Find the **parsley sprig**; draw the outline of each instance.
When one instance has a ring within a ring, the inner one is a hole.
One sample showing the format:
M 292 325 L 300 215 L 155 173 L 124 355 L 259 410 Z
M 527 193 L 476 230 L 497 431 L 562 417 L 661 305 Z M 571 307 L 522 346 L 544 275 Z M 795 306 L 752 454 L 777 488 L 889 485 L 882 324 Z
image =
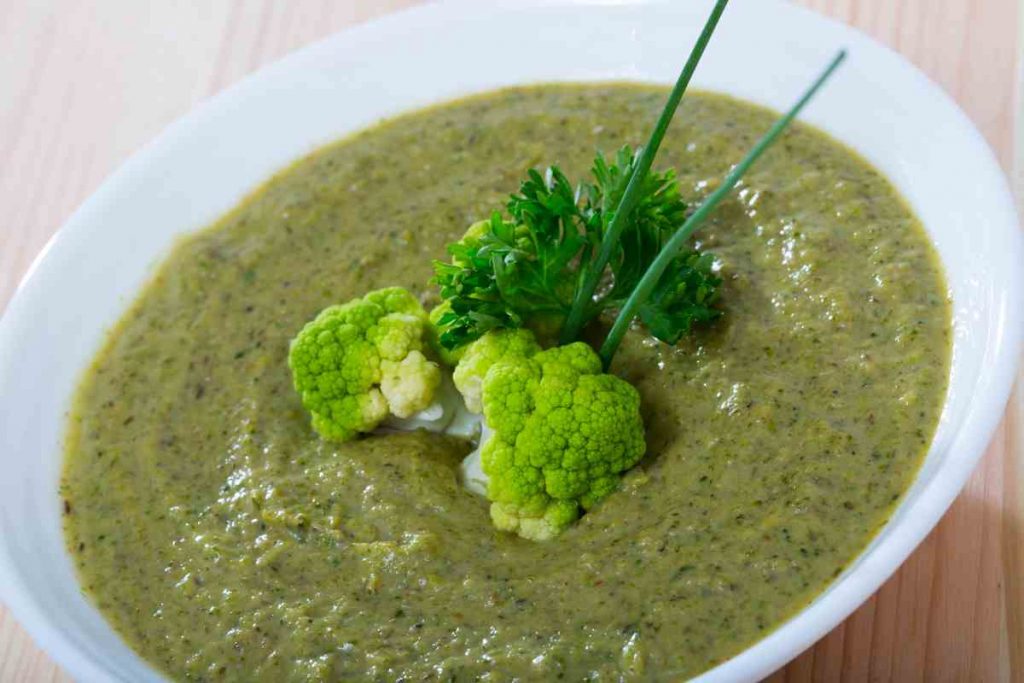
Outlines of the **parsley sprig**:
M 496 211 L 488 221 L 473 225 L 463 239 L 449 245 L 450 262 L 435 262 L 435 282 L 450 308 L 438 320 L 441 344 L 454 349 L 495 328 L 534 327 L 561 327 L 574 305 L 583 282 L 592 275 L 592 255 L 606 238 L 616 209 L 642 153 L 624 146 L 611 161 L 598 153 L 592 169 L 592 181 L 573 185 L 558 167 L 550 167 L 543 176 L 534 169 L 506 205 L 508 219 Z M 588 299 L 579 316 L 584 325 L 608 309 L 618 309 L 625 303 L 652 262 L 685 219 L 687 207 L 680 196 L 674 172 L 649 173 L 643 179 L 641 193 L 605 272 L 605 288 Z M 657 291 L 637 313 L 655 337 L 674 344 L 693 322 L 715 319 L 720 312 L 712 306 L 720 280 L 713 272 L 714 256 L 689 250 L 676 257 L 658 283 Z

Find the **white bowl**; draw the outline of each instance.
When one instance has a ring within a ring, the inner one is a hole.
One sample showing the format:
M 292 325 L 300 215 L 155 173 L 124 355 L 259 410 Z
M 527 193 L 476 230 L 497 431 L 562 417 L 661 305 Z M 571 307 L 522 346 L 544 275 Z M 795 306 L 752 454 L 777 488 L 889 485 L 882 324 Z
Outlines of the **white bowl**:
M 23 627 L 70 673 L 82 680 L 158 681 L 161 677 L 123 643 L 81 593 L 62 539 L 58 486 L 66 412 L 77 381 L 102 339 L 177 237 L 211 222 L 276 169 L 322 144 L 386 116 L 474 91 L 536 81 L 630 79 L 668 83 L 674 79 L 711 3 L 646 4 L 595 2 L 456 4 L 426 6 L 366 24 L 291 55 L 219 95 L 171 127 L 119 169 L 69 220 L 32 266 L 0 324 L 0 590 Z M 954 303 L 954 349 L 950 388 L 936 435 L 924 465 L 895 515 L 860 557 L 812 603 L 764 639 L 701 677 L 705 680 L 749 680 L 768 674 L 833 628 L 882 584 L 936 523 L 968 478 L 1002 414 L 1020 349 L 1024 253 L 1010 194 L 996 161 L 978 133 L 949 98 L 900 57 L 850 29 L 799 8 L 769 0 L 738 0 L 728 9 L 694 80 L 696 86 L 719 90 L 780 109 L 787 106 L 840 46 L 850 48 L 849 61 L 802 116 L 855 148 L 889 176 L 922 219 L 943 260 Z

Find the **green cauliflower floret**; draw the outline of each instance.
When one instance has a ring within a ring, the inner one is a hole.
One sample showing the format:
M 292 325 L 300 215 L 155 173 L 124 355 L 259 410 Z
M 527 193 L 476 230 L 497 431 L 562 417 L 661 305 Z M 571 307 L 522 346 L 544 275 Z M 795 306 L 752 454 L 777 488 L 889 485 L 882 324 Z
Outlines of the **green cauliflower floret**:
M 529 357 L 539 352 L 541 348 L 530 331 L 522 328 L 511 330 L 499 330 L 488 333 L 465 347 L 460 360 L 453 373 L 453 380 L 456 387 L 461 394 L 468 410 L 474 413 L 483 413 L 482 393 L 484 378 L 491 367 L 498 361 Z
M 442 378 L 440 368 L 423 354 L 429 323 L 426 312 L 414 296 L 402 288 L 393 287 L 375 291 L 344 304 L 328 307 L 302 329 L 291 343 L 288 360 L 295 389 L 299 392 L 303 405 L 312 413 L 312 426 L 322 437 L 345 442 L 360 433 L 372 431 L 389 416 L 407 418 L 431 405 Z
M 440 317 L 452 310 L 450 300 L 444 300 L 430 311 L 429 316 L 430 325 L 429 329 L 430 345 L 437 357 L 446 365 L 452 367 L 456 366 L 466 352 L 467 345 L 459 346 L 453 349 L 446 348 L 440 341 Z
M 625 380 L 603 373 L 600 359 L 590 347 L 580 342 L 540 352 L 530 334 L 519 331 L 489 333 L 471 345 L 455 372 L 465 386 L 469 378 L 480 378 L 479 388 L 486 430 L 480 456 L 494 526 L 532 540 L 547 540 L 559 534 L 579 517 L 580 511 L 588 509 L 617 489 L 621 474 L 635 465 L 646 451 L 638 392 Z

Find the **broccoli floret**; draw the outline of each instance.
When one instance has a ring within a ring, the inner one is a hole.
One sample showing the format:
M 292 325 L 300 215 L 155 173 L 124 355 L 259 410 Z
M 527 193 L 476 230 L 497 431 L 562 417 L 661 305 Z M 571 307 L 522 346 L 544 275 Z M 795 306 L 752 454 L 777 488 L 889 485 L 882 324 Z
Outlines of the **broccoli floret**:
M 588 345 L 579 342 L 541 352 L 528 331 L 490 332 L 471 344 L 455 372 L 457 383 L 471 411 L 479 400 L 486 423 L 478 455 L 495 526 L 534 540 L 547 540 L 559 534 L 579 516 L 617 488 L 621 474 L 637 463 L 646 449 L 638 393 L 630 384 L 612 375 L 603 374 L 599 357 Z M 472 455 L 463 466 L 468 485 L 477 477 Z
M 426 313 L 417 299 L 405 289 L 393 287 L 375 291 L 344 304 L 328 307 L 302 329 L 291 343 L 288 360 L 295 389 L 299 392 L 303 405 L 312 413 L 312 426 L 322 436 L 330 440 L 345 441 L 372 430 L 388 417 L 408 418 L 431 405 L 442 378 L 440 368 L 423 354 L 429 324 Z

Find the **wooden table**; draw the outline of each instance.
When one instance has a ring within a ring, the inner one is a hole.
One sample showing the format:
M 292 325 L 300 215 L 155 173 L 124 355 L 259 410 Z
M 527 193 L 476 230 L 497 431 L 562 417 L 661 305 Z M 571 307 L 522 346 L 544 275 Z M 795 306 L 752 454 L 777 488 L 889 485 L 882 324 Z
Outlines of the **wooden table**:
M 0 209 L 0 307 L 4 306 L 31 260 L 71 212 L 123 159 L 198 102 L 263 64 L 299 46 L 360 21 L 411 4 L 416 0 L 309 0 L 293 4 L 271 0 L 194 0 L 171 3 L 83 0 L 0 0 Z M 883 588 L 842 625 L 773 677 L 772 681 L 1024 680 L 1024 464 L 1022 403 L 1017 397 L 977 472 L 939 526 Z M 1015 0 L 801 0 L 805 4 L 855 26 L 904 54 L 952 94 L 984 133 L 1008 173 L 1017 161 L 1013 145 L 1019 15 Z M 0 607 L 0 682 L 68 680 Z

